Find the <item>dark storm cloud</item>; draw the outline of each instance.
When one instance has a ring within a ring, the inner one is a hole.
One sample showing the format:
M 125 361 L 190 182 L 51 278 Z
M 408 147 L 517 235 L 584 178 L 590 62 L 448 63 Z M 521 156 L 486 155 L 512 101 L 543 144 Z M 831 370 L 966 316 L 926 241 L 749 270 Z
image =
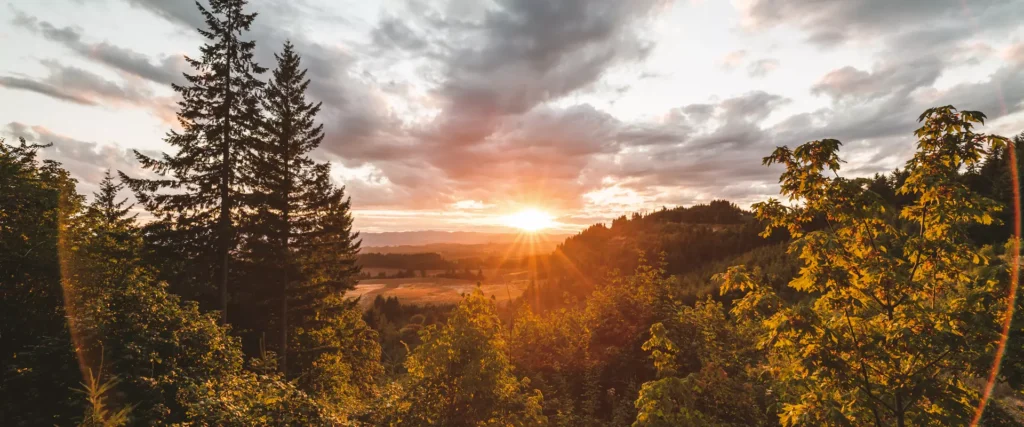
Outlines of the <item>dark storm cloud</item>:
M 47 39 L 63 45 L 81 55 L 108 66 L 135 76 L 161 84 L 179 83 L 183 81 L 182 73 L 188 68 L 182 55 L 167 55 L 154 62 L 147 56 L 137 52 L 104 42 L 98 43 L 86 43 L 80 30 L 70 27 L 58 28 L 48 22 L 38 20 L 19 11 L 15 11 L 15 16 L 12 22 L 16 25 L 41 35 Z

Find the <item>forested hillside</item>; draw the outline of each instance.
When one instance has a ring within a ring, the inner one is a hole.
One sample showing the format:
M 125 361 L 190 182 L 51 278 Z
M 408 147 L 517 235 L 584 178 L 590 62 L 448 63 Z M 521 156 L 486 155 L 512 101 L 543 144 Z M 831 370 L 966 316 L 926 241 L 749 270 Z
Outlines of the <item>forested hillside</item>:
M 362 254 L 346 188 L 333 180 L 329 165 L 312 156 L 325 137 L 319 105 L 306 98 L 310 83 L 296 47 L 282 44 L 271 72 L 255 62 L 248 32 L 257 16 L 243 0 L 211 0 L 204 16 L 202 56 L 188 59 L 187 83 L 176 85 L 179 128 L 168 130 L 165 142 L 174 151 L 158 156 L 135 153 L 147 177 L 109 171 L 96 194 L 85 197 L 64 165 L 40 158 L 47 146 L 0 139 L 0 426 L 257 426 L 867 426 L 1024 425 L 1024 320 L 1018 314 L 1020 186 L 1016 176 L 1024 149 L 1024 133 L 1012 139 L 980 132 L 985 114 L 943 105 L 920 115 L 914 154 L 901 169 L 869 178 L 844 175 L 842 142 L 831 138 L 797 143 L 764 154 L 763 165 L 780 165 L 780 195 L 745 209 L 724 200 L 625 216 L 570 236 L 550 254 L 531 254 L 508 261 L 530 269 L 530 288 L 518 299 L 502 305 L 470 286 L 455 306 L 416 306 L 381 297 L 363 306 L 348 295 L 362 275 L 360 262 L 414 270 L 466 267 L 436 254 Z M 133 209 L 147 211 L 142 222 Z

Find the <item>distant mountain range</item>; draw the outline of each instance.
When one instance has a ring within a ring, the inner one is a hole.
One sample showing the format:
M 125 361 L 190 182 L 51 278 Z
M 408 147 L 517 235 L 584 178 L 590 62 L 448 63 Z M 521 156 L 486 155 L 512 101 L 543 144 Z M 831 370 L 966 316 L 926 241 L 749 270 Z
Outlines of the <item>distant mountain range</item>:
M 515 242 L 517 238 L 518 233 L 497 233 L 425 230 L 424 231 L 387 232 L 375 233 L 361 232 L 362 247 L 414 246 L 436 244 L 464 244 L 469 245 L 492 244 L 505 244 Z M 554 234 L 536 233 L 536 239 L 551 242 L 562 242 L 571 234 Z

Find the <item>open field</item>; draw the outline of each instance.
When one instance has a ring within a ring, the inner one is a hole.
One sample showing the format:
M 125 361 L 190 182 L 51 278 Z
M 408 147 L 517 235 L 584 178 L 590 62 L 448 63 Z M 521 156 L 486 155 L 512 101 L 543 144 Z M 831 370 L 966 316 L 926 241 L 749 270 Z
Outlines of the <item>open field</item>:
M 345 295 L 353 297 L 362 297 L 361 304 L 369 305 L 378 294 L 386 297 L 395 296 L 403 303 L 418 304 L 447 304 L 459 302 L 464 294 L 472 291 L 477 285 L 477 281 L 436 277 L 416 278 L 371 278 L 360 280 L 356 288 Z M 486 296 L 495 298 L 500 303 L 519 297 L 529 284 L 527 271 L 509 270 L 483 269 L 484 279 L 479 286 Z
M 462 299 L 463 294 L 470 292 L 476 287 L 475 283 L 463 280 L 430 278 L 413 278 L 409 279 L 380 279 L 373 283 L 366 283 L 362 282 L 345 295 L 356 297 L 362 297 L 361 304 L 368 305 L 380 294 L 386 297 L 395 296 L 403 303 L 412 304 L 451 304 L 456 303 Z M 527 286 L 523 284 L 484 284 L 480 286 L 485 295 L 494 298 L 500 303 L 507 302 L 510 297 L 514 299 L 521 295 Z

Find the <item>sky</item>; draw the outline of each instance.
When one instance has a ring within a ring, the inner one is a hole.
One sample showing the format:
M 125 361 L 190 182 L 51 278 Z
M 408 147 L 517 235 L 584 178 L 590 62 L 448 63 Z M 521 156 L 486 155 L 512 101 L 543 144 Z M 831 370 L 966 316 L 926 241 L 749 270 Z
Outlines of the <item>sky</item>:
M 865 176 L 899 167 L 913 154 L 918 115 L 929 107 L 947 105 L 984 112 L 990 120 L 981 130 L 1008 136 L 1024 131 L 1024 7 L 1019 0 L 731 0 L 438 0 L 250 0 L 248 9 L 259 13 L 247 38 L 257 42 L 256 62 L 271 69 L 285 39 L 293 41 L 311 80 L 307 96 L 321 103 L 326 139 L 312 157 L 331 164 L 334 176 L 352 198 L 356 228 L 365 232 L 421 230 L 508 231 L 504 217 L 529 208 L 552 214 L 559 231 L 572 231 L 628 213 L 727 199 L 743 207 L 777 195 L 780 169 L 761 166 L 761 159 L 777 147 L 830 137 L 843 141 L 844 176 Z M 198 57 L 202 20 L 192 0 L 0 0 L 0 121 L 0 137 L 54 144 L 43 156 L 60 161 L 79 181 L 79 191 L 91 194 L 107 168 L 138 176 L 150 174 L 135 162 L 132 149 L 151 154 L 172 150 L 162 139 L 175 122 L 176 95 L 169 87 L 190 70 L 183 56 Z

